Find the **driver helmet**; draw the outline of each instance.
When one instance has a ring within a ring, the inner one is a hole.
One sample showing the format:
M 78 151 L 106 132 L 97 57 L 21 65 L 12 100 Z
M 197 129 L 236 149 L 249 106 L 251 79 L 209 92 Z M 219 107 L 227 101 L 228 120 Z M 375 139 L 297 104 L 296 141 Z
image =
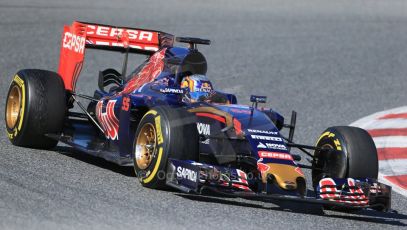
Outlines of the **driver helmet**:
M 195 74 L 186 77 L 182 80 L 181 84 L 181 88 L 185 91 L 184 95 L 183 100 L 185 102 L 197 102 L 204 101 L 208 100 L 211 95 L 213 92 L 213 88 L 211 83 L 208 78 L 204 75 Z

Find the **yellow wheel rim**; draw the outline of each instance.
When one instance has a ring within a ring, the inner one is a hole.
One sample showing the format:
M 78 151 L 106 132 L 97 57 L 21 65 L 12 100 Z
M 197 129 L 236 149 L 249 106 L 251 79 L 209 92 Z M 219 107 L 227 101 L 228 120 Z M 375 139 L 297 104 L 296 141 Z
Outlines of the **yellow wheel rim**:
M 145 123 L 147 124 L 144 124 L 137 138 L 136 145 L 135 154 L 135 158 L 138 168 L 143 170 L 145 169 L 150 165 L 156 151 L 157 143 L 157 136 L 156 131 L 154 127 L 155 126 L 150 123 Z
M 21 89 L 16 85 L 14 85 L 11 89 L 7 99 L 6 108 L 6 123 L 8 128 L 11 129 L 15 127 L 17 123 L 21 109 L 22 97 Z

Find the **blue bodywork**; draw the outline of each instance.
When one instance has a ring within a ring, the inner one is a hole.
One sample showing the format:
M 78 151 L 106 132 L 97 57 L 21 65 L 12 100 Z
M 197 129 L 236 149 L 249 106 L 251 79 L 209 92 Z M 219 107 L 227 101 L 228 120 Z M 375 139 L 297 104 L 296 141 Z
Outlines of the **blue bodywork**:
M 352 201 L 355 194 L 363 195 L 362 203 L 355 205 L 361 207 L 367 205 L 369 199 L 380 199 L 379 195 L 388 196 L 391 191 L 389 187 L 370 179 L 326 179 L 327 185 L 320 184 L 316 189 L 316 200 L 303 199 L 306 191 L 304 175 L 292 156 L 286 140 L 280 133 L 284 123 L 284 117 L 271 109 L 258 109 L 256 104 L 265 102 L 266 98 L 253 96 L 251 100 L 256 106 L 239 105 L 235 95 L 216 91 L 215 95 L 226 100 L 222 102 L 204 102 L 184 103 L 183 98 L 184 91 L 180 86 L 181 79 L 189 74 L 206 74 L 206 61 L 203 55 L 195 49 L 175 47 L 166 47 L 156 52 L 133 72 L 117 87 L 107 92 L 102 89 L 95 91 L 95 97 L 100 99 L 96 102 L 91 102 L 88 107 L 89 113 L 93 113 L 98 124 L 94 124 L 88 120 L 71 117 L 68 121 L 63 133 L 59 140 L 85 152 L 123 166 L 133 166 L 135 133 L 138 123 L 147 111 L 158 106 L 181 107 L 196 115 L 197 131 L 201 132 L 198 127 L 203 124 L 207 129 L 201 133 L 199 143 L 190 143 L 199 145 L 199 154 L 206 153 L 199 157 L 200 161 L 168 159 L 166 184 L 182 191 L 200 194 L 206 189 L 222 194 L 226 193 L 247 198 L 264 198 L 296 200 L 301 198 L 301 202 L 310 202 L 340 206 Z M 368 191 L 367 196 L 357 193 L 352 183 L 367 187 L 362 191 Z M 338 197 L 331 198 L 326 189 L 336 189 Z M 252 167 L 249 171 L 236 161 L 244 162 Z M 275 178 L 263 177 L 264 172 L 274 174 Z M 283 179 L 285 175 L 291 175 L 292 180 Z M 148 79 L 154 70 L 156 74 L 153 79 Z M 273 171 L 273 167 L 279 168 L 278 172 Z M 156 54 L 163 54 L 159 59 Z M 140 77 L 142 85 L 138 82 Z
M 216 92 L 227 98 L 230 104 L 226 105 L 202 103 L 189 104 L 182 102 L 182 91 L 177 80 L 177 74 L 183 74 L 175 68 L 182 68 L 182 63 L 191 53 L 196 54 L 198 51 L 186 48 L 174 47 L 166 48 L 165 57 L 163 61 L 165 64 L 163 69 L 160 73 L 153 81 L 145 83 L 140 87 L 127 94 L 119 90 L 111 92 L 104 92 L 98 89 L 95 94 L 102 98 L 98 101 L 102 105 L 101 109 L 102 113 L 106 111 L 108 102 L 114 102 L 114 115 L 118 121 L 118 133 L 117 138 L 110 138 L 107 134 L 104 139 L 94 125 L 82 121 L 72 120 L 68 129 L 73 130 L 72 134 L 73 138 L 62 140 L 93 155 L 105 158 L 107 160 L 123 165 L 132 165 L 133 156 L 132 151 L 134 138 L 136 119 L 140 118 L 137 113 L 145 112 L 150 108 L 166 105 L 176 107 L 181 106 L 187 108 L 193 108 L 201 106 L 209 106 L 226 112 L 235 118 L 239 120 L 242 125 L 242 129 L 246 130 L 246 137 L 255 151 L 259 142 L 252 138 L 247 129 L 255 129 L 268 130 L 272 132 L 274 136 L 280 137 L 279 131 L 271 120 L 271 117 L 283 123 L 283 117 L 276 112 L 270 109 L 263 111 L 244 105 L 236 105 L 237 101 L 235 95 L 226 93 Z M 129 76 L 127 81 L 120 87 L 125 89 L 128 83 L 142 68 L 139 67 Z M 123 111 L 123 98 L 130 98 L 130 109 Z M 176 60 L 177 64 L 171 64 L 171 60 Z M 257 152 L 253 151 L 256 158 L 258 159 Z M 206 67 L 201 72 L 203 75 L 206 71 Z M 283 144 L 282 138 L 278 143 Z M 294 163 L 287 161 L 287 165 Z M 286 150 L 276 150 L 278 151 L 287 152 Z M 149 62 L 147 60 L 141 67 Z M 224 128 L 225 124 L 219 124 Z M 105 143 L 97 145 L 98 142 Z

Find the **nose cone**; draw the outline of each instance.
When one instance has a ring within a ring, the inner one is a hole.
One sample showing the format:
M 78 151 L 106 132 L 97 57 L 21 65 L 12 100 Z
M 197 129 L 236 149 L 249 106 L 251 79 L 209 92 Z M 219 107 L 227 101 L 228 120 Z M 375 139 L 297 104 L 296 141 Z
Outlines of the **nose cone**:
M 305 181 L 304 175 L 299 167 L 291 165 L 280 164 L 272 163 L 268 163 L 266 164 L 261 164 L 260 166 L 258 165 L 259 170 L 261 171 L 263 183 L 267 183 L 267 178 L 271 175 L 275 178 L 275 182 L 277 183 L 280 188 L 287 190 L 295 190 L 299 187 L 297 183 L 299 178 L 303 179 L 300 181 Z

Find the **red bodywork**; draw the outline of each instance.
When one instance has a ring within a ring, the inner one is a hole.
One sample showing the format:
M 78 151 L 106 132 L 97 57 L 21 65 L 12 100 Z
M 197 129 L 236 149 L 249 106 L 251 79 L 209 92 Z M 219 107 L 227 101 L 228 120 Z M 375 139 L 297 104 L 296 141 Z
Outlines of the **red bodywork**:
M 164 59 L 166 50 L 165 48 L 157 52 L 153 55 L 151 57 L 149 61 L 142 69 L 137 75 L 136 77 L 134 76 L 129 80 L 124 89 L 121 93 L 127 94 L 137 89 L 144 84 L 152 81 L 161 73 L 164 68 Z
M 164 46 L 172 46 L 173 42 L 173 36 L 162 32 L 149 30 L 124 27 L 120 27 L 80 22 L 74 21 L 71 26 L 65 25 L 61 45 L 60 59 L 58 72 L 63 79 L 65 85 L 65 89 L 71 91 L 75 91 L 75 85 L 79 75 L 83 66 L 85 52 L 86 48 L 90 48 L 125 52 L 128 46 L 129 52 L 152 54 Z

